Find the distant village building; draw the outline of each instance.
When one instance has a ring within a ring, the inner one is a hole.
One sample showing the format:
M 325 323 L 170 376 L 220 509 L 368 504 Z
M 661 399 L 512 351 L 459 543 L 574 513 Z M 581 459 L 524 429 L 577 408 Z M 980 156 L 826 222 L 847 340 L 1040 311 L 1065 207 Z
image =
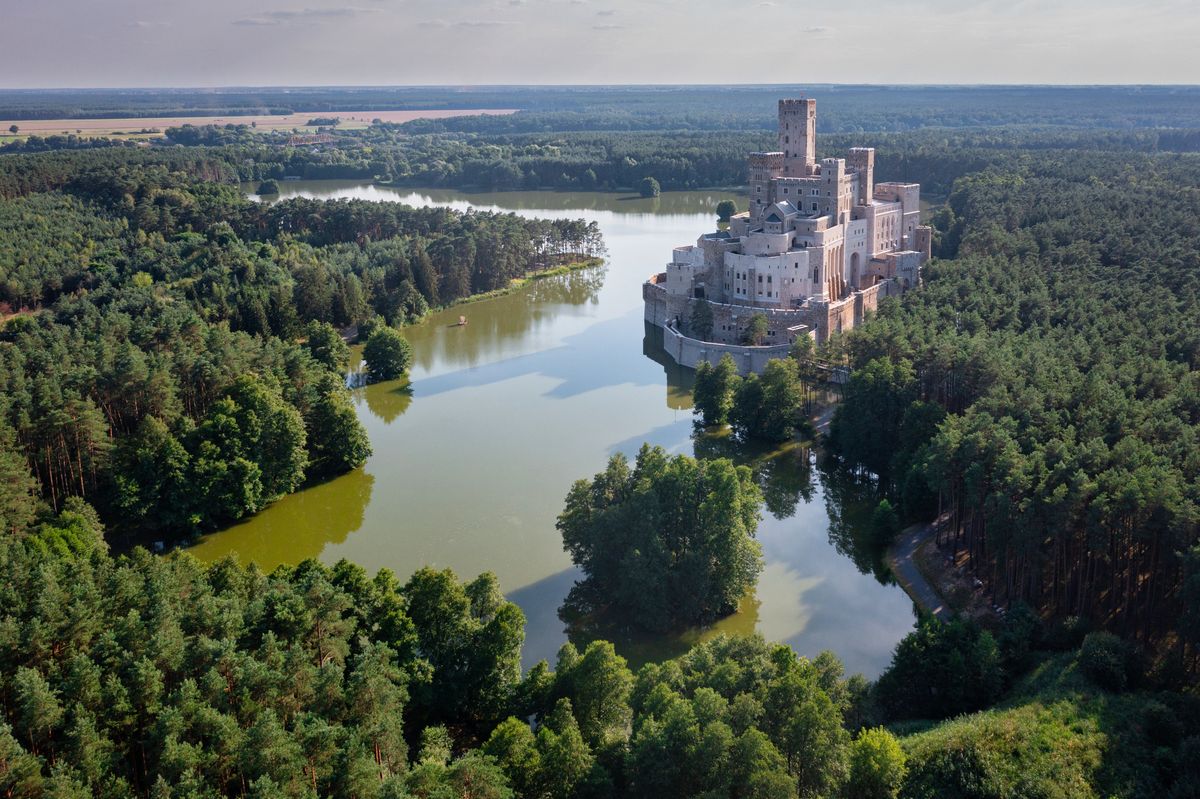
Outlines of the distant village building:
M 331 134 L 322 133 L 320 134 L 298 134 L 289 136 L 286 142 L 286 146 L 296 147 L 303 146 L 316 146 L 336 143 L 337 139 Z
M 830 334 L 852 328 L 877 307 L 879 297 L 897 294 L 919 283 L 921 267 L 930 257 L 931 229 L 920 224 L 919 183 L 874 182 L 874 148 L 852 148 L 846 158 L 816 159 L 816 100 L 802 99 L 779 101 L 778 151 L 749 154 L 749 210 L 731 218 L 728 230 L 702 235 L 695 245 L 676 248 L 667 269 L 644 283 L 645 320 L 664 328 L 664 345 L 675 360 L 689 367 L 732 351 L 743 372 L 760 370 L 768 358 L 783 355 L 797 335 L 809 335 L 822 343 Z M 704 342 L 684 335 L 695 302 L 708 302 L 713 312 L 713 333 Z M 764 314 L 769 324 L 763 347 L 741 345 L 748 322 L 754 314 Z

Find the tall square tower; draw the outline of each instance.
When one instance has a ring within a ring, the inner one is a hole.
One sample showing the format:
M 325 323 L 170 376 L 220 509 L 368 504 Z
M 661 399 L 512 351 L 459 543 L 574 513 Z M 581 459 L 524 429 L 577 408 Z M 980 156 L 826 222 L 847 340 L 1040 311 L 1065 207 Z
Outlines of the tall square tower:
M 815 149 L 816 101 L 812 99 L 782 99 L 778 105 L 778 148 L 784 155 L 783 176 L 788 177 L 803 177 L 813 174 L 815 167 Z

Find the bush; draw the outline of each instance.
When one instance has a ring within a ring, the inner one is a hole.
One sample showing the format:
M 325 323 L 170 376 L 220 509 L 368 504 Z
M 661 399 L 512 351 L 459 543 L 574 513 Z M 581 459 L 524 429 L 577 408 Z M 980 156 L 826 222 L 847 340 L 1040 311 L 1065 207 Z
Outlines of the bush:
M 900 518 L 892 504 L 886 499 L 881 500 L 873 512 L 871 522 L 871 532 L 876 546 L 881 550 L 886 549 L 894 542 L 901 529 Z
M 654 177 L 644 177 L 639 185 L 639 191 L 642 197 L 649 198 L 658 197 L 662 191 L 659 183 Z
M 1157 746 L 1174 747 L 1179 743 L 1185 732 L 1184 726 L 1173 710 L 1161 702 L 1152 700 L 1146 703 L 1142 712 L 1142 727 L 1148 739 Z
M 1024 602 L 1014 604 L 1004 618 L 1003 623 L 996 637 L 1000 649 L 1005 672 L 1010 679 L 1026 671 L 1031 665 L 1033 651 L 1041 645 L 1041 621 L 1037 614 Z
M 405 373 L 411 361 L 411 345 L 394 329 L 387 327 L 380 327 L 371 334 L 364 348 L 363 355 L 366 362 L 368 375 L 371 382 L 396 379 Z
M 1069 616 L 1058 620 L 1051 625 L 1047 633 L 1045 643 L 1048 648 L 1058 651 L 1069 651 L 1079 649 L 1085 637 L 1091 630 L 1090 620 L 1080 616 Z
M 724 222 L 728 222 L 733 215 L 737 213 L 736 206 L 734 202 L 730 200 L 723 200 L 716 206 L 716 211 L 719 221 Z
M 999 650 L 993 636 L 968 620 L 957 619 L 943 623 L 930 616 L 922 616 L 916 629 L 898 644 L 891 664 L 877 682 L 877 694 L 880 705 L 889 718 L 894 720 L 915 718 L 938 719 L 975 711 L 992 704 L 999 696 L 1005 680 Z
M 847 799 L 895 799 L 906 775 L 906 756 L 895 737 L 883 728 L 866 729 L 854 742 L 851 748 L 849 774 L 844 790 Z
M 261 196 L 266 195 L 279 195 L 280 189 L 278 182 L 274 179 L 266 179 L 261 182 L 258 187 L 256 193 Z
M 1106 632 L 1093 632 L 1085 637 L 1078 656 L 1078 662 L 1081 670 L 1090 680 L 1103 689 L 1114 692 L 1124 691 L 1129 685 L 1132 658 L 1129 646 L 1117 636 Z

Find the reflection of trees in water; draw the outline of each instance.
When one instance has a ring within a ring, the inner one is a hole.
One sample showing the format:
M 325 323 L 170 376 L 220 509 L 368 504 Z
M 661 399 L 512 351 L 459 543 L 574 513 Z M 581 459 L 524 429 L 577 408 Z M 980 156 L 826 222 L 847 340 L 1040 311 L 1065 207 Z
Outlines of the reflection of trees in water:
M 814 492 L 809 448 L 794 441 L 777 444 L 739 441 L 726 427 L 718 432 L 698 427 L 692 436 L 696 458 L 729 458 L 738 464 L 750 467 L 763 494 L 765 507 L 778 520 L 792 517 L 800 501 L 810 502 Z
M 234 553 L 244 562 L 254 562 L 267 572 L 282 564 L 295 564 L 310 558 L 318 558 L 328 545 L 344 543 L 348 536 L 363 527 L 366 507 L 371 500 L 375 478 L 361 467 L 345 474 L 305 486 L 301 490 L 282 498 L 259 513 L 223 531 L 205 537 L 190 551 L 203 561 L 209 562 Z
M 535 303 L 553 303 L 579 305 L 590 302 L 595 303 L 598 299 L 598 295 L 603 286 L 607 270 L 605 264 L 570 271 L 564 274 L 530 281 L 529 289 L 523 294 Z
M 559 611 L 559 616 L 565 624 L 569 641 L 582 651 L 593 640 L 606 640 L 612 642 L 618 653 L 627 659 L 631 668 L 636 669 L 649 662 L 659 662 L 683 655 L 698 643 L 719 634 L 730 635 L 751 635 L 757 628 L 761 603 L 753 592 L 742 598 L 736 613 L 725 617 L 708 626 L 690 629 L 674 634 L 660 634 L 644 631 L 628 623 L 628 617 L 608 609 L 601 596 L 588 596 L 585 585 L 578 582 Z
M 464 202 L 483 209 L 493 207 L 502 211 L 605 211 L 629 214 L 645 213 L 662 214 L 712 214 L 715 222 L 717 203 L 728 198 L 743 205 L 746 200 L 728 192 L 690 191 L 667 191 L 654 198 L 644 198 L 635 194 L 612 192 L 530 191 L 485 192 L 466 192 L 442 189 L 412 189 L 398 188 L 396 200 L 402 200 L 414 194 L 427 197 L 431 204 L 440 205 Z
M 466 303 L 431 315 L 419 324 L 406 327 L 402 332 L 413 346 L 415 363 L 424 370 L 446 362 L 458 364 L 475 365 L 505 351 L 506 343 L 523 341 L 532 329 L 563 312 L 562 307 L 597 303 L 606 275 L 606 266 L 600 265 L 531 281 L 515 292 L 475 303 Z M 459 316 L 467 316 L 468 324 L 464 327 L 456 326 Z
M 367 406 L 371 413 L 384 422 L 389 424 L 405 412 L 411 403 L 413 394 L 411 386 L 407 381 L 388 381 L 388 382 L 365 385 L 355 391 L 365 398 Z
M 289 547 L 312 551 L 304 557 L 316 557 L 327 544 L 344 542 L 349 534 L 361 528 L 364 518 L 365 510 L 371 499 L 375 477 L 360 468 L 305 489 L 297 509 L 302 516 L 305 524 L 293 526 L 293 537 L 289 539 Z M 313 541 L 302 544 L 294 539 L 294 531 L 301 526 L 315 533 Z
M 829 518 L 829 540 L 838 552 L 852 560 L 861 573 L 873 575 L 880 583 L 889 583 L 892 579 L 884 563 L 884 552 L 876 543 L 871 531 L 872 514 L 879 501 L 878 489 L 874 482 L 844 469 L 833 457 L 818 458 L 818 464 L 826 508 Z

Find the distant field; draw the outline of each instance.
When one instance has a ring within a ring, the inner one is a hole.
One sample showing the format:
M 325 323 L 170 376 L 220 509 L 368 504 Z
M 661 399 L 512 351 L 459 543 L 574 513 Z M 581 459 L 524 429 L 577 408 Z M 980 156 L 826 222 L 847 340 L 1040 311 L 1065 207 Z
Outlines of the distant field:
M 79 132 L 83 135 L 99 136 L 118 133 L 128 135 L 144 129 L 156 128 L 163 132 L 168 128 L 187 124 L 194 125 L 256 124 L 257 128 L 267 131 L 303 128 L 310 119 L 321 117 L 336 117 L 341 119 L 340 127 L 351 128 L 367 127 L 375 119 L 395 123 L 402 123 L 417 119 L 435 119 L 471 115 L 504 115 L 514 113 L 516 109 L 440 109 L 434 110 L 303 112 L 286 115 L 246 115 L 107 118 L 90 119 L 0 120 L 0 138 L 9 138 L 9 127 L 15 124 L 19 129 L 19 136 L 66 134 Z

